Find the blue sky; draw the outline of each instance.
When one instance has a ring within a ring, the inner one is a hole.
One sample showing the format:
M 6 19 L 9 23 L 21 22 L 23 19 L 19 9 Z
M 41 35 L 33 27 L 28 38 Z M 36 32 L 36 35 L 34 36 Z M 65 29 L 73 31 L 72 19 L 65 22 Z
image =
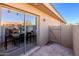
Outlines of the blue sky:
M 56 3 L 52 4 L 54 5 L 56 9 L 63 17 L 67 23 L 74 23 L 72 24 L 77 23 L 79 23 L 79 3 Z

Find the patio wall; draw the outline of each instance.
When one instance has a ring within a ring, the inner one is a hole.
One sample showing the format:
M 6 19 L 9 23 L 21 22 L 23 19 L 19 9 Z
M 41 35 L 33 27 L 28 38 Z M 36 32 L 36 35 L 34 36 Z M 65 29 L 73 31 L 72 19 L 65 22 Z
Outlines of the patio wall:
M 72 42 L 73 44 L 72 40 L 73 42 L 72 38 L 73 40 L 72 33 L 72 26 L 70 25 L 64 25 L 60 26 L 54 26 L 50 27 L 50 40 L 57 42 L 67 47 L 72 48 L 73 48 L 73 45 Z
M 74 52 L 76 56 L 79 56 L 79 25 L 73 25 L 73 44 Z

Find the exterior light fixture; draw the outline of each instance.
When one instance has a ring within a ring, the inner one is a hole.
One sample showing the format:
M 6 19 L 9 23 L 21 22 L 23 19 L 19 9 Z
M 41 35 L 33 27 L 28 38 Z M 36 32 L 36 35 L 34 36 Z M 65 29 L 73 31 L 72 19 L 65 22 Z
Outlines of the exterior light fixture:
M 47 20 L 43 19 L 44 22 Z
M 10 10 L 8 10 L 8 13 L 10 13 Z

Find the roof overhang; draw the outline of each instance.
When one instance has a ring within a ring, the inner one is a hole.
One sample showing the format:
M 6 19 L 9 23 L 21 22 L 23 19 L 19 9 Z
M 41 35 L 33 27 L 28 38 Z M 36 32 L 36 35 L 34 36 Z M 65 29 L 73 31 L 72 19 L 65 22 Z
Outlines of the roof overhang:
M 30 3 L 30 5 L 31 5 L 38 9 L 51 16 L 64 23 L 66 23 L 64 20 L 59 14 L 54 7 L 50 4 L 46 3 L 47 4 L 43 3 Z

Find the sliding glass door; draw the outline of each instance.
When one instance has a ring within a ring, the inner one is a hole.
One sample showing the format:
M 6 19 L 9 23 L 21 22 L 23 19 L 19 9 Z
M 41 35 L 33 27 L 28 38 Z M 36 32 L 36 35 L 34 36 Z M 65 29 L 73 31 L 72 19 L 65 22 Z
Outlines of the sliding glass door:
M 0 42 L 0 55 L 15 55 L 15 56 L 17 55 L 21 55 L 26 53 L 30 50 L 36 46 L 37 40 L 37 21 L 36 16 L 28 13 L 24 13 L 16 11 L 17 10 L 13 10 L 6 8 L 1 8 L 1 16 L 0 31 L 0 39 L 1 37 Z

